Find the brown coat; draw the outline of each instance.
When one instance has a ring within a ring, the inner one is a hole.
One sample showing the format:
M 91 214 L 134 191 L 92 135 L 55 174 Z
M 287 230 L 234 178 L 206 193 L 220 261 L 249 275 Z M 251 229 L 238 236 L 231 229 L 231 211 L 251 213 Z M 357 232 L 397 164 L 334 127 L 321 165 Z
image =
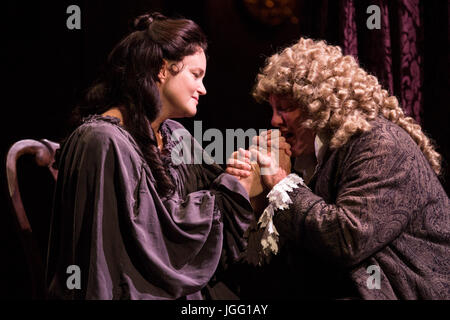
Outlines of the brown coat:
M 371 131 L 354 137 L 344 146 L 336 150 L 328 150 L 309 185 L 313 192 L 304 187 L 297 188 L 290 194 L 293 202 L 288 210 L 275 213 L 274 222 L 280 234 L 281 251 L 265 269 L 271 269 L 272 279 L 285 297 L 298 298 L 343 298 L 384 299 L 450 299 L 450 210 L 449 199 L 425 157 L 416 144 L 404 130 L 391 122 L 381 118 L 372 122 L 373 127 Z M 380 269 L 380 287 L 370 289 L 367 283 L 374 284 L 370 265 Z

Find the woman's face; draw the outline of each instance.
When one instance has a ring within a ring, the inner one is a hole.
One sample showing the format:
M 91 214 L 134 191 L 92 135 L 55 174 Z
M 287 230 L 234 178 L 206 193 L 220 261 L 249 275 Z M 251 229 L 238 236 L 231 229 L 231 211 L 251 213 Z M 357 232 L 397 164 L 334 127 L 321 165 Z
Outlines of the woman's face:
M 276 95 L 272 95 L 268 98 L 273 110 L 273 114 L 271 122 L 272 126 L 279 128 L 282 135 L 291 146 L 292 155 L 296 157 L 301 155 L 314 153 L 314 144 L 315 134 L 313 130 L 300 126 L 300 123 L 306 120 L 305 114 L 297 104 L 290 98 Z
M 203 80 L 206 70 L 206 58 L 204 50 L 200 49 L 194 54 L 186 57 L 180 62 L 174 65 L 181 70 L 177 73 L 173 75 L 168 69 L 172 63 L 166 63 L 159 75 L 160 82 L 159 87 L 160 95 L 163 109 L 169 118 L 191 117 L 195 115 L 197 111 L 197 106 L 199 99 L 199 95 L 206 95 L 206 90 L 203 84 Z

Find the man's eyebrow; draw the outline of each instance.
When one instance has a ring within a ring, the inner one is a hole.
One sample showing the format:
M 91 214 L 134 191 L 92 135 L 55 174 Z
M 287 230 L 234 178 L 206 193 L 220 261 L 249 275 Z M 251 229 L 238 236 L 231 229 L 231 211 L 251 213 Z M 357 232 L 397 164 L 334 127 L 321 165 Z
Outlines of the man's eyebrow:
M 284 110 L 288 110 L 296 107 L 293 105 L 288 105 L 286 106 L 279 106 L 278 109 Z

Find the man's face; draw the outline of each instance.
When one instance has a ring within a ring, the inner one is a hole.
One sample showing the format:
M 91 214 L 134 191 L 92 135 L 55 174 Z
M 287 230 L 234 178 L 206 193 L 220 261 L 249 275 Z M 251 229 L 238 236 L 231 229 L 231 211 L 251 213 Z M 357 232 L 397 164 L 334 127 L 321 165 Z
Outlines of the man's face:
M 272 126 L 279 128 L 282 135 L 291 146 L 292 155 L 296 157 L 301 155 L 310 154 L 314 154 L 314 142 L 315 134 L 313 130 L 301 126 L 301 123 L 306 120 L 305 114 L 302 111 L 300 106 L 296 104 L 292 99 L 284 96 L 271 95 L 269 98 L 269 102 L 272 106 L 273 114 L 271 122 Z

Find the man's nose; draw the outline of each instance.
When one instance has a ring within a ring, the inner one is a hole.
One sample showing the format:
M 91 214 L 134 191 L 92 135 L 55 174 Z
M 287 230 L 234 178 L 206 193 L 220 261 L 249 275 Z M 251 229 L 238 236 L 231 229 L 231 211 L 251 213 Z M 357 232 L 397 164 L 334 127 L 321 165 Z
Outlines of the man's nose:
M 283 123 L 283 118 L 276 112 L 274 112 L 271 121 L 271 125 L 274 127 L 280 127 Z

